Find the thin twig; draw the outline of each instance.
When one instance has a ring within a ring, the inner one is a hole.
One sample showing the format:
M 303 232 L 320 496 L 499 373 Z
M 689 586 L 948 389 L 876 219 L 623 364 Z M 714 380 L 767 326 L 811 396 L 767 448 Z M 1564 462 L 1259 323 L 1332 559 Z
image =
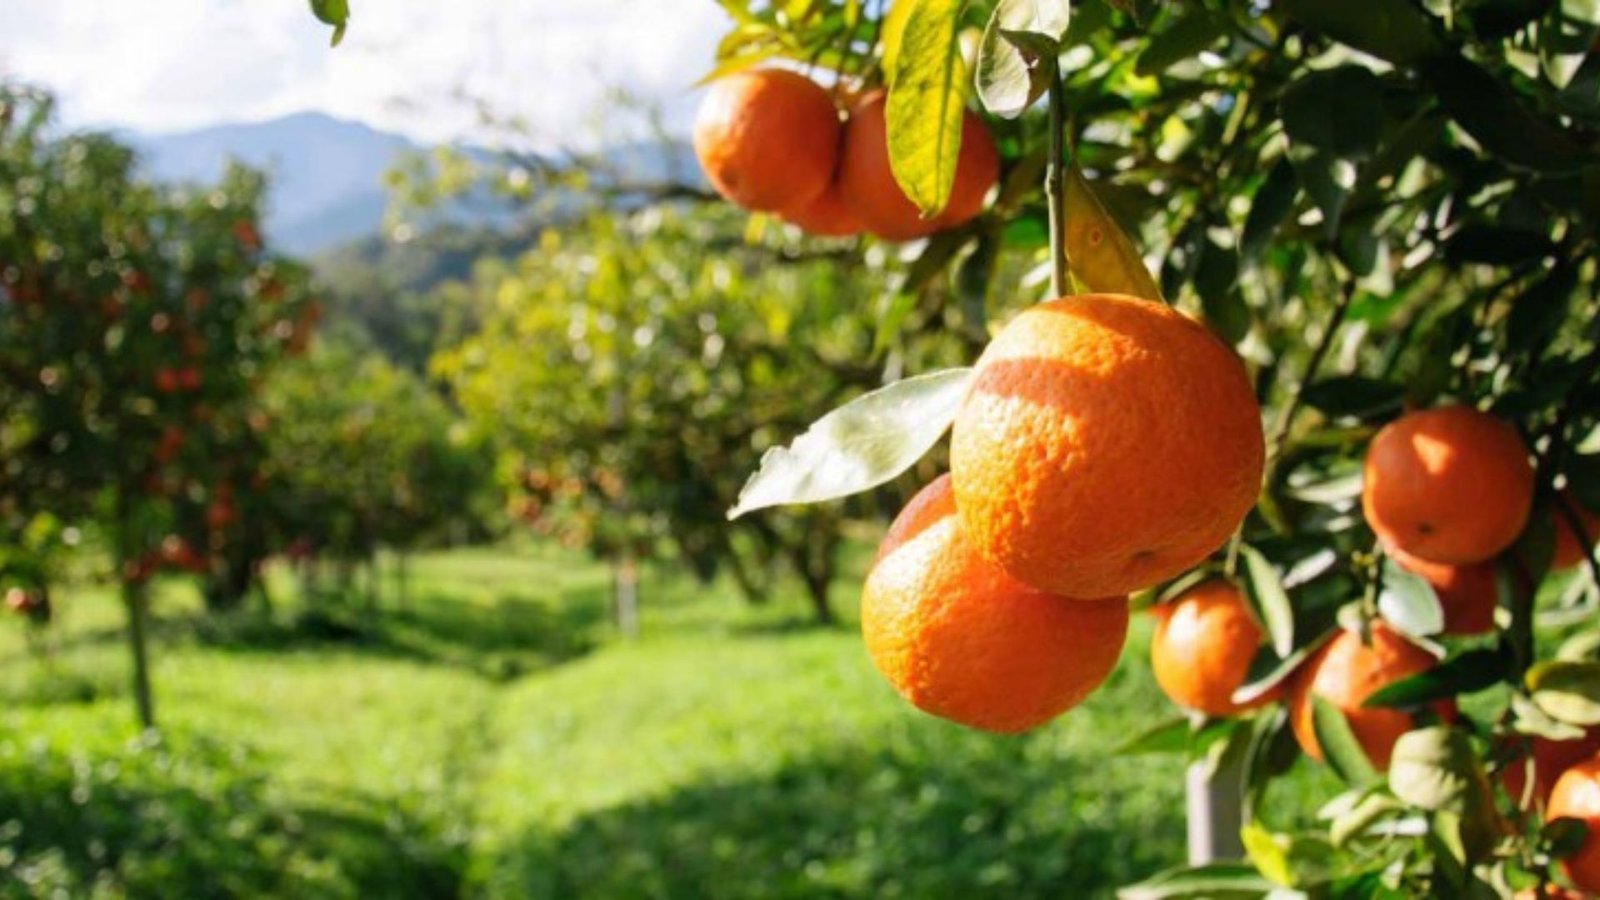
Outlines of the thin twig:
M 1051 298 L 1067 296 L 1069 262 L 1065 242 L 1064 128 L 1065 84 L 1053 59 L 1046 64 L 1050 66 L 1048 96 L 1049 118 L 1049 158 L 1046 171 L 1045 186 L 1048 202 L 1049 236 L 1051 252 Z

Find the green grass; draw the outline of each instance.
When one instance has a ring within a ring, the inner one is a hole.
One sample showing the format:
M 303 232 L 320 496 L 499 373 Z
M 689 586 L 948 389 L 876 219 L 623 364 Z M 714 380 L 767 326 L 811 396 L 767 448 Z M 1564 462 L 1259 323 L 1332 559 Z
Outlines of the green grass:
M 797 592 L 754 610 L 726 590 L 651 571 L 643 584 L 642 639 L 620 643 L 607 625 L 608 572 L 582 558 L 537 546 L 439 553 L 414 560 L 406 602 L 388 599 L 376 620 L 358 605 L 310 616 L 293 599 L 292 582 L 276 573 L 277 615 L 203 621 L 191 586 L 176 582 L 161 586 L 155 678 L 163 738 L 140 737 L 131 724 L 119 611 L 105 590 L 80 589 L 66 595 L 54 661 L 44 667 L 25 652 L 19 625 L 0 624 L 0 895 L 233 896 L 748 897 L 1108 896 L 1112 888 L 1180 860 L 1182 849 L 1182 760 L 1168 757 L 1112 758 L 1111 748 L 1138 729 L 1171 714 L 1140 663 L 1148 628 L 1140 622 L 1119 670 L 1084 707 L 1032 735 L 1007 739 L 968 731 L 910 710 L 872 671 L 853 629 L 799 628 L 807 609 Z M 854 585 L 845 581 L 835 599 L 851 620 Z

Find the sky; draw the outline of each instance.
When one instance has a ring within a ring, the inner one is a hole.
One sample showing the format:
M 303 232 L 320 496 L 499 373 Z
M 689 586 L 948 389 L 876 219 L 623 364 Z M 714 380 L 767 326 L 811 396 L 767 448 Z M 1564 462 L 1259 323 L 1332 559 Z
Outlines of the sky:
M 662 109 L 674 131 L 686 131 L 694 100 L 690 85 L 710 68 L 714 46 L 727 21 L 713 0 L 351 0 L 351 24 L 340 48 L 328 48 L 329 29 L 312 18 L 305 0 L 0 0 L 0 74 L 42 85 L 57 93 L 66 124 L 166 132 L 314 110 L 402 133 L 425 143 L 486 139 L 474 100 L 482 100 L 497 118 L 518 117 L 527 123 L 530 143 L 543 148 L 591 144 L 615 126 L 599 122 L 608 90 L 619 87 Z

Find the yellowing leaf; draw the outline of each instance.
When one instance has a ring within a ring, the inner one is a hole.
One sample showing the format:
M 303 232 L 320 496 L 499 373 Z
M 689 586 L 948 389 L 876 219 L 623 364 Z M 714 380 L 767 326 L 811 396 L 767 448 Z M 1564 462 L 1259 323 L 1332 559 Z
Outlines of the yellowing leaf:
M 1072 274 L 1092 292 L 1121 293 L 1152 300 L 1163 300 L 1161 292 L 1132 241 L 1119 227 L 1100 202 L 1078 167 L 1074 165 L 1067 171 L 1066 186 L 1064 236 Z
M 956 34 L 963 0 L 901 0 L 909 9 L 894 66 L 889 72 L 890 86 L 886 109 L 888 146 L 892 172 L 901 189 L 926 217 L 938 214 L 949 200 L 960 146 L 967 75 Z

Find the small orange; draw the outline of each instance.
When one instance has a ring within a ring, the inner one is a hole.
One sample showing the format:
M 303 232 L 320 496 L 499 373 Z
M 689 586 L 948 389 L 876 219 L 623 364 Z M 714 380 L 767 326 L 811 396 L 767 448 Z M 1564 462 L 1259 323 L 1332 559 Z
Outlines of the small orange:
M 1498 587 L 1494 564 L 1490 563 L 1452 565 L 1429 562 L 1395 548 L 1384 548 L 1400 567 L 1428 581 L 1434 588 L 1444 615 L 1443 633 L 1453 635 L 1471 635 L 1487 633 L 1495 628 L 1495 614 L 1498 604 Z
M 1157 622 L 1151 645 L 1152 670 L 1161 689 L 1177 705 L 1216 717 L 1232 715 L 1268 702 L 1273 696 L 1267 695 L 1246 706 L 1234 703 L 1230 697 L 1243 683 L 1264 635 L 1239 589 L 1227 581 L 1213 578 L 1190 589 L 1171 602 L 1155 607 Z
M 1321 697 L 1345 713 L 1354 735 L 1375 768 L 1387 770 L 1395 742 L 1415 725 L 1410 714 L 1389 708 L 1364 708 L 1361 703 L 1380 688 L 1430 669 L 1437 663 L 1434 657 L 1379 621 L 1371 625 L 1371 645 L 1363 644 L 1360 633 L 1343 630 L 1305 663 L 1293 678 L 1288 690 L 1291 728 L 1305 753 L 1320 761 L 1324 757 L 1313 726 L 1313 696 Z M 1449 702 L 1434 706 L 1441 716 L 1453 717 L 1454 706 Z
M 850 237 L 861 233 L 863 229 L 860 219 L 840 195 L 836 184 L 830 184 L 828 188 L 799 210 L 782 213 L 784 218 L 808 234 L 823 237 Z
M 1202 325 L 1163 304 L 1117 295 L 1083 295 L 1036 304 L 1013 319 L 983 352 L 952 431 L 951 472 L 964 531 L 982 555 L 1019 580 L 1049 592 L 1076 597 L 1107 597 L 1143 588 L 1191 568 L 1226 541 L 1255 501 L 1261 482 L 1264 451 L 1259 409 L 1239 357 Z
M 1014 581 L 975 554 L 961 534 L 947 475 L 928 485 L 906 506 L 885 537 L 863 590 L 861 622 L 866 647 L 875 666 L 901 695 L 921 710 L 971 727 L 1001 733 L 1022 732 L 1042 724 L 1075 706 L 1104 681 L 1115 665 L 1126 636 L 1129 612 L 1125 597 L 1091 601 L 1055 597 Z
M 1568 768 L 1557 780 L 1551 794 L 1546 814 L 1547 820 L 1568 817 L 1581 820 L 1588 826 L 1588 834 L 1580 848 L 1572 855 L 1561 861 L 1562 868 L 1574 885 L 1586 891 L 1600 891 L 1600 756 L 1592 756 Z
M 1534 778 L 1533 800 L 1547 803 L 1555 783 L 1563 773 L 1575 765 L 1600 753 L 1600 728 L 1589 728 L 1582 737 L 1570 740 L 1554 740 L 1539 736 L 1531 737 L 1528 756 L 1514 761 L 1503 770 L 1503 782 L 1509 797 L 1520 803 L 1527 785 L 1527 777 L 1530 767 Z
M 856 106 L 845 126 L 838 175 L 840 193 L 869 232 L 890 242 L 911 240 L 963 224 L 981 213 L 984 201 L 999 179 L 999 153 L 982 119 L 968 110 L 964 114 L 961 142 L 950 199 L 942 213 L 926 219 L 895 182 L 889 160 L 886 119 L 886 95 L 876 91 Z
M 1455 564 L 1480 562 L 1490 559 L 1514 542 L 1526 523 L 1533 499 L 1534 473 L 1526 445 L 1513 426 L 1470 407 L 1454 406 L 1410 412 L 1383 427 L 1372 441 L 1364 464 L 1363 509 L 1367 522 L 1386 545 L 1427 561 Z
M 697 156 L 710 182 L 721 195 L 748 210 L 773 211 L 801 208 L 821 194 L 830 183 L 838 158 L 841 125 L 836 107 L 826 89 L 798 73 L 780 69 L 760 69 L 734 73 L 715 82 L 701 104 L 692 135 Z
M 1587 550 L 1576 534 L 1565 512 L 1559 507 L 1552 510 L 1554 517 L 1554 547 L 1551 568 L 1556 571 L 1573 568 L 1585 562 Z M 1577 515 L 1590 542 L 1600 541 L 1600 515 L 1584 507 L 1570 490 L 1561 491 L 1561 501 L 1568 505 Z

